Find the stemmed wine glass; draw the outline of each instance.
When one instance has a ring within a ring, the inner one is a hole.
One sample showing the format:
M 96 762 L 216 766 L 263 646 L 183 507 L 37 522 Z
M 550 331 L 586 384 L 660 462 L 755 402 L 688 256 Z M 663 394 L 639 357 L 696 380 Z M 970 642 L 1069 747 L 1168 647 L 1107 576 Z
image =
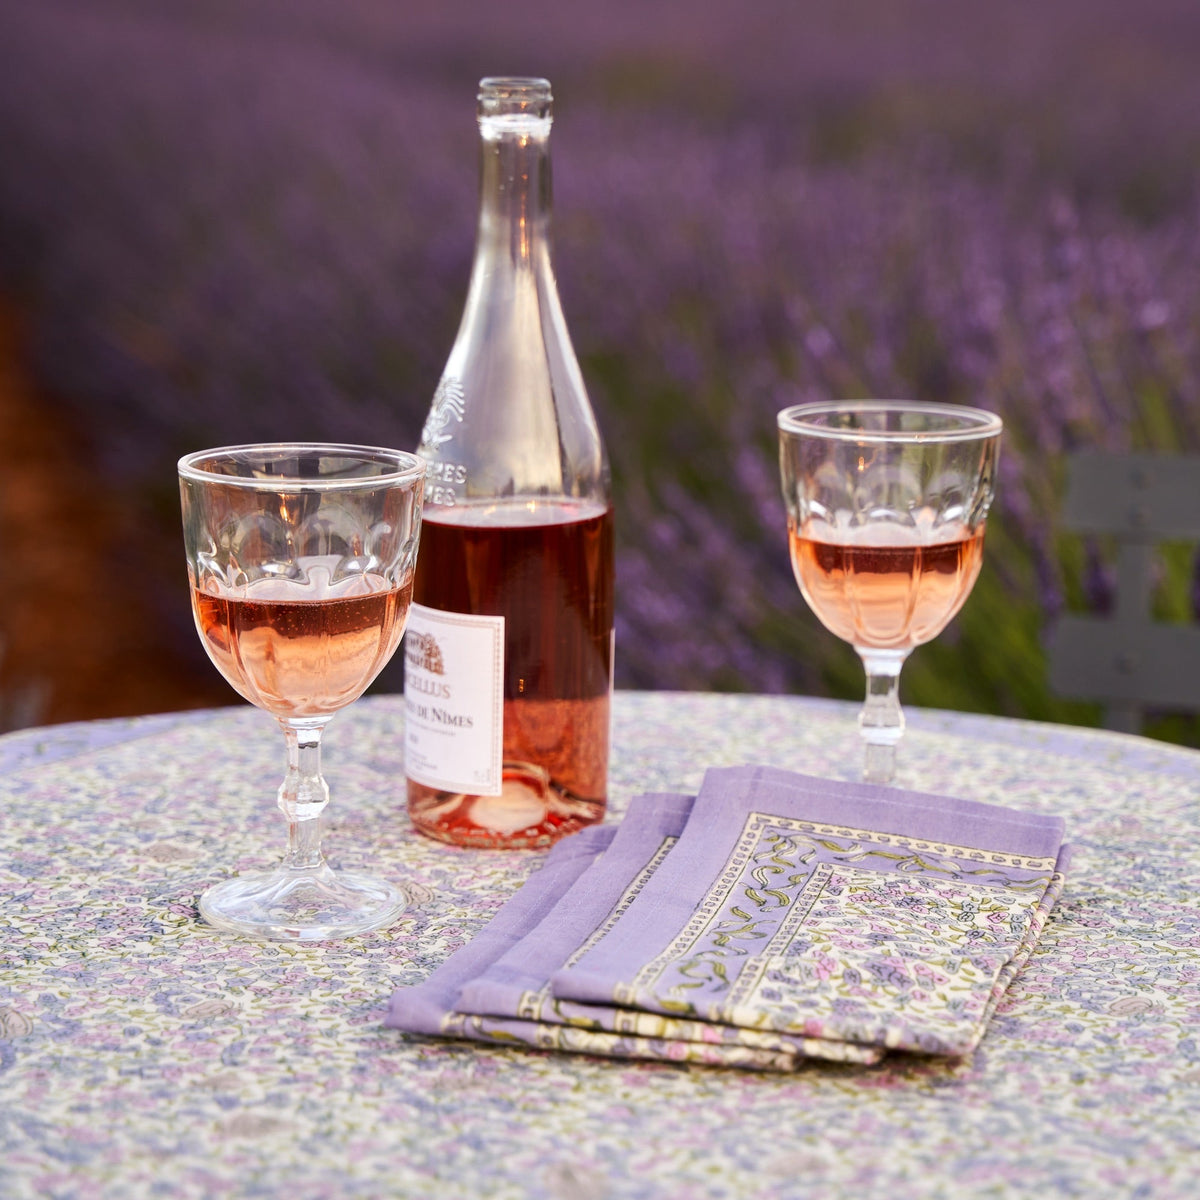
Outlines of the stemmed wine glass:
M 319 764 L 322 731 L 334 715 L 359 697 L 396 650 L 406 625 L 418 546 L 425 465 L 416 455 L 388 449 L 332 444 L 263 444 L 212 449 L 186 455 L 178 464 L 186 552 L 196 628 L 210 658 L 237 693 L 278 719 L 287 741 L 287 771 L 277 797 L 289 827 L 287 852 L 276 870 L 235 877 L 208 889 L 200 899 L 200 914 L 216 928 L 274 940 L 327 940 L 388 925 L 405 909 L 399 889 L 369 874 L 333 871 L 321 853 L 321 816 L 330 795 Z
M 917 402 L 867 400 L 797 405 L 778 413 L 782 489 L 788 516 L 789 548 L 794 573 L 804 598 L 825 627 L 853 646 L 864 663 L 868 688 L 858 724 L 866 746 L 864 779 L 885 784 L 894 778 L 896 750 L 905 726 L 897 690 L 901 668 L 910 650 L 935 638 L 963 605 L 981 569 L 986 516 L 993 497 L 1002 421 L 990 412 L 961 406 Z

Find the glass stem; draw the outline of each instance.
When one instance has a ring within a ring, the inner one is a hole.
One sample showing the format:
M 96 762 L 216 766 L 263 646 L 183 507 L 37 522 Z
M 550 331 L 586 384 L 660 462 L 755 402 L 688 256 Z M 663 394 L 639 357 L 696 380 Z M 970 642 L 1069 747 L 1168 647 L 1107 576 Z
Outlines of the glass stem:
M 898 688 L 900 672 L 907 655 L 907 651 L 884 651 L 856 648 L 863 662 L 867 677 L 865 702 L 859 717 L 860 734 L 865 744 L 864 780 L 874 783 L 890 783 L 895 775 L 896 748 L 904 732 L 905 720 L 899 700 Z
M 321 815 L 329 800 L 329 789 L 321 772 L 321 737 L 328 719 L 309 719 L 281 719 L 287 746 L 287 773 L 278 791 L 278 806 L 289 821 L 288 846 L 282 865 L 284 869 L 305 870 L 317 869 L 325 865 L 321 850 Z

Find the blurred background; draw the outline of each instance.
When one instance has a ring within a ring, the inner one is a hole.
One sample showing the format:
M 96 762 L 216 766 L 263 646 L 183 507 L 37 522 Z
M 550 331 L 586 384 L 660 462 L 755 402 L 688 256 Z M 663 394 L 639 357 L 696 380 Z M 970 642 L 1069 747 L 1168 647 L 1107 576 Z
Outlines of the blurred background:
M 1112 547 L 1061 529 L 1064 454 L 1081 447 L 1200 452 L 1200 7 L 1192 0 L 1011 0 L 987 7 L 948 0 L 619 0 L 610 3 L 347 0 L 0 0 L 0 727 L 236 702 L 202 654 L 188 609 L 174 461 L 185 450 L 242 440 L 321 437 L 414 446 L 458 323 L 472 257 L 477 179 L 474 85 L 483 74 L 542 74 L 555 84 L 555 256 L 565 311 L 612 461 L 618 532 L 618 687 L 783 692 L 861 698 L 858 660 L 810 617 L 790 573 L 777 477 L 774 413 L 788 403 L 834 396 L 908 396 L 981 405 L 1002 414 L 1008 428 L 983 574 L 962 615 L 904 668 L 904 703 L 1094 724 L 1100 709 L 1054 697 L 1047 683 L 1045 637 L 1063 613 L 1112 607 Z M 1156 577 L 1156 616 L 1183 623 L 1200 614 L 1200 575 L 1190 546 L 1166 546 Z M 1147 732 L 1200 746 L 1196 718 L 1160 713 Z

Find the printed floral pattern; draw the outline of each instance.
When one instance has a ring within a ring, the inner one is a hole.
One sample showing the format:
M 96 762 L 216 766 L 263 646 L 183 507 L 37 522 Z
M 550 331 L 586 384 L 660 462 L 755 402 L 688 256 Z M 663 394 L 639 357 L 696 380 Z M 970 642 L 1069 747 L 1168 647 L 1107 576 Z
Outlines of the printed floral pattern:
M 986 887 L 965 888 L 913 877 L 903 880 L 852 870 L 830 876 L 813 908 L 808 928 L 789 942 L 784 952 L 765 957 L 731 1000 L 727 1018 L 741 1023 L 785 1020 L 809 1034 L 937 1053 L 955 1053 L 974 1046 L 983 1032 L 1003 970 L 1019 954 L 1030 935 L 1037 907 Z M 1055 896 L 1045 897 L 1048 912 Z
M 272 946 L 223 937 L 196 922 L 196 897 L 211 881 L 276 858 L 285 837 L 272 797 L 282 769 L 277 729 L 251 708 L 19 733 L 0 739 L 4 815 L 0 830 L 0 1193 L 6 1197 L 262 1196 L 710 1197 L 757 1195 L 1190 1197 L 1195 1187 L 1195 1112 L 1200 1096 L 1200 810 L 1200 755 L 1131 737 L 913 710 L 899 784 L 1065 816 L 1077 857 L 1033 954 L 999 1001 L 983 1042 L 962 1061 L 902 1056 L 875 1066 L 817 1064 L 786 1075 L 409 1039 L 381 1026 L 388 999 L 397 985 L 419 981 L 474 935 L 542 860 L 540 853 L 467 851 L 419 838 L 404 817 L 400 773 L 402 703 L 391 697 L 362 702 L 330 726 L 326 766 L 333 790 L 327 850 L 345 866 L 368 863 L 404 883 L 413 905 L 392 930 L 324 946 Z M 755 761 L 845 779 L 858 761 L 853 705 L 764 697 L 629 693 L 616 696 L 611 820 L 642 790 L 696 790 L 706 767 Z
M 539 939 L 531 913 L 546 913 L 549 920 L 567 892 L 583 884 L 597 896 L 595 880 L 589 884 L 585 868 L 612 839 L 613 826 L 597 826 L 584 831 L 573 845 L 559 844 L 544 869 L 531 877 L 506 908 L 467 948 L 468 964 L 454 956 L 422 986 L 397 989 L 387 1023 L 390 1027 L 421 1033 L 579 1053 L 768 1070 L 795 1070 L 804 1058 L 861 1063 L 879 1062 L 884 1049 L 755 1028 L 751 1029 L 597 1004 L 582 1004 L 554 996 L 550 974 L 560 966 L 575 964 L 627 910 L 676 841 L 676 835 L 640 848 L 650 852 L 644 865 L 627 885 L 613 908 L 563 962 L 553 954 L 554 941 L 540 940 L 541 957 L 534 960 L 523 954 L 519 968 L 502 965 L 513 938 Z M 623 818 L 622 831 L 654 829 L 646 822 L 638 823 L 631 807 Z M 593 853 L 561 858 L 564 849 L 576 850 L 586 840 Z M 535 990 L 528 985 L 540 973 L 545 982 Z
M 756 813 L 750 816 L 722 878 L 697 905 L 693 918 L 661 955 L 616 992 L 620 1003 L 745 1027 L 936 1053 L 961 1053 L 978 1042 L 1001 971 L 1020 952 L 1040 906 L 1048 910 L 1059 890 L 1046 895 L 1054 874 L 1055 860 L 1004 855 Z

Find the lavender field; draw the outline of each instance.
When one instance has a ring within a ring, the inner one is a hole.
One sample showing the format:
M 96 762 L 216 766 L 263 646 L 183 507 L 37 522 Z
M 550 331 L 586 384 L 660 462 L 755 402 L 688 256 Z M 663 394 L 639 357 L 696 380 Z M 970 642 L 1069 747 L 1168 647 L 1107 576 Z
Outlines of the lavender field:
M 1099 711 L 1049 694 L 1042 646 L 1059 614 L 1112 602 L 1105 548 L 1067 536 L 1057 522 L 1065 451 L 1084 446 L 1200 452 L 1200 7 L 1191 0 L 1013 0 L 986 8 L 936 0 L 772 0 L 698 7 L 676 0 L 583 7 L 546 3 L 405 5 L 386 0 L 0 0 L 0 288 L 32 315 L 39 378 L 97 445 L 109 486 L 136 496 L 145 513 L 142 569 L 182 642 L 194 640 L 184 594 L 173 461 L 185 448 L 258 438 L 323 437 L 414 445 L 462 309 L 472 248 L 476 186 L 474 85 L 484 73 L 546 74 L 555 84 L 556 255 L 563 303 L 612 460 L 618 523 L 618 686 L 860 695 L 860 667 L 807 613 L 789 571 L 775 455 L 774 412 L 789 402 L 833 396 L 909 396 L 982 405 L 1002 414 L 1008 427 L 984 573 L 964 612 L 940 641 L 917 652 L 905 670 L 905 702 L 1085 723 Z M 1200 616 L 1200 574 L 1189 550 L 1164 553 L 1158 603 L 1164 620 Z M 1151 732 L 1200 745 L 1198 722 L 1166 715 Z

